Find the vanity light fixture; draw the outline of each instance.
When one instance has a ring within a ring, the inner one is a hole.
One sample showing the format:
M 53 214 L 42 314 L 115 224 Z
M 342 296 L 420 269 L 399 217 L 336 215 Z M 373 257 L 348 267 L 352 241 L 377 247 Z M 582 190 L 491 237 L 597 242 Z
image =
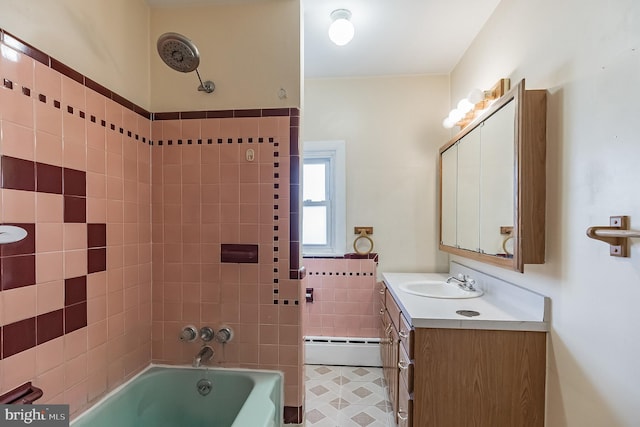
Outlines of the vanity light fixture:
M 345 45 L 353 39 L 355 31 L 353 24 L 350 20 L 351 18 L 351 12 L 346 9 L 335 9 L 330 15 L 332 22 L 328 30 L 330 40 L 339 46 Z
M 491 103 L 506 93 L 510 87 L 510 79 L 502 79 L 490 89 L 485 91 L 475 88 L 464 98 L 460 100 L 455 108 L 451 110 L 449 114 L 442 122 L 443 127 L 449 129 L 457 125 L 462 129 L 470 123 L 474 118 L 491 105 Z

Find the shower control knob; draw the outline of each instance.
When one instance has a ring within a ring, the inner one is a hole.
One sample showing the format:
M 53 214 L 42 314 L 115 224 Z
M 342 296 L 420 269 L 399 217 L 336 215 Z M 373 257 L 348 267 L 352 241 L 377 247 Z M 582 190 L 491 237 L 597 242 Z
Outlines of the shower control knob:
M 215 334 L 215 338 L 216 342 L 225 344 L 233 339 L 233 332 L 231 328 L 227 327 L 223 327 Z
M 212 340 L 214 338 L 215 334 L 214 330 L 210 327 L 206 326 L 200 329 L 200 337 L 203 341 L 208 342 Z
M 184 342 L 192 342 L 196 340 L 198 336 L 198 332 L 195 326 L 191 325 L 186 325 L 188 326 L 183 327 L 179 335 L 180 340 Z

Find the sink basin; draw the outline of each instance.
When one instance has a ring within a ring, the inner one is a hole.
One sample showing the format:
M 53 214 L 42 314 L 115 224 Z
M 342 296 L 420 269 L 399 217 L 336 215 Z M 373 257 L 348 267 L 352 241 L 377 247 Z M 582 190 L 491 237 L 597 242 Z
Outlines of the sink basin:
M 480 296 L 484 293 L 481 290 L 471 291 L 464 290 L 454 283 L 448 283 L 445 281 L 434 281 L 424 280 L 420 281 L 410 282 L 404 283 L 399 286 L 400 290 L 410 294 L 431 298 L 452 299 L 456 299 L 475 298 Z

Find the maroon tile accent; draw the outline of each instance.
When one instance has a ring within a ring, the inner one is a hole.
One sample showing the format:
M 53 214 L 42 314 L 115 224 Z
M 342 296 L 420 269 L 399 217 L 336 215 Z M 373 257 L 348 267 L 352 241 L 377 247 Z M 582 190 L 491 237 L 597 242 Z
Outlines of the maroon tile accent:
M 1 162 L 1 172 L 2 188 L 30 191 L 35 191 L 35 164 L 34 162 L 2 155 Z
M 63 168 L 63 195 L 82 196 L 86 196 L 86 173 L 75 169 Z
M 258 263 L 258 245 L 246 244 L 221 244 L 221 263 Z
M 229 118 L 234 117 L 234 110 L 220 110 L 216 111 L 207 111 L 207 118 Z
M 2 335 L 2 326 L 0 326 L 0 359 L 1 361 L 3 357 L 2 355 L 3 351 L 2 340 L 3 342 Z
M 36 343 L 39 345 L 43 343 L 59 337 L 64 334 L 64 313 L 62 308 L 51 312 L 40 315 L 36 317 Z
M 2 330 L 3 352 L 3 359 L 13 355 L 31 348 L 36 345 L 36 326 L 35 317 L 27 319 L 3 326 Z
M 46 95 L 42 94 L 39 94 L 38 97 L 39 101 L 45 103 L 46 103 Z
M 297 127 L 290 127 L 290 155 L 293 156 L 299 156 L 300 153 L 299 148 L 299 128 Z
M 181 112 L 180 114 L 180 118 L 183 119 L 203 119 L 207 117 L 207 112 L 205 111 L 190 111 L 188 112 Z
M 134 111 L 134 108 L 135 104 L 123 97 L 113 92 L 112 93 L 112 99 L 119 104 L 132 111 Z
M 41 192 L 58 194 L 62 194 L 63 186 L 63 171 L 62 167 L 41 163 L 35 163 L 36 177 L 36 191 Z
M 87 300 L 87 280 L 86 276 L 81 276 L 79 277 L 65 279 L 65 301 L 64 303 L 65 307 L 79 303 Z
M 82 223 L 86 222 L 86 198 L 82 197 L 69 196 L 65 195 L 64 198 L 64 223 Z
M 9 89 L 13 89 L 13 83 L 12 81 L 5 78 L 4 80 L 3 78 L 3 83 L 4 87 L 8 88 Z
M 106 271 L 106 248 L 90 248 L 87 253 L 88 259 L 88 273 L 93 273 L 102 271 Z
M 295 270 L 299 269 L 300 267 L 300 247 L 299 242 L 295 241 L 290 241 L 289 245 L 290 257 L 290 269 Z
M 50 62 L 49 56 L 25 42 L 10 34 L 11 33 L 4 32 L 4 38 L 3 40 L 6 45 L 38 61 L 47 66 L 49 66 Z
M 7 290 L 36 284 L 35 270 L 36 266 L 35 261 L 35 254 L 27 255 L 4 257 L 0 259 L 0 274 L 1 290 Z
M 56 100 L 54 100 L 54 104 L 53 102 L 55 108 L 59 109 L 61 108 L 61 104 L 60 101 Z
M 64 330 L 65 334 L 69 333 L 86 326 L 87 324 L 87 305 L 86 301 L 81 303 L 70 306 L 64 308 Z
M 301 168 L 300 157 L 293 154 L 290 158 L 290 183 L 296 185 L 300 184 L 300 170 Z
M 21 227 L 27 231 L 27 236 L 22 240 L 17 242 L 0 245 L 0 256 L 3 257 L 19 255 L 35 254 L 35 238 L 36 226 L 32 223 L 7 223 L 3 225 L 11 225 Z
M 111 99 L 111 91 L 105 87 L 87 77 L 85 77 L 85 86 L 106 97 L 107 98 Z
M 152 118 L 152 114 L 148 111 L 136 105 L 134 105 L 134 112 L 149 120 L 153 119 Z
M 234 110 L 234 117 L 239 117 L 237 118 L 246 117 L 261 117 L 262 115 L 262 110 L 260 109 L 248 109 L 244 110 Z
M 106 247 L 106 224 L 87 224 L 87 230 L 88 248 Z
M 262 109 L 262 116 L 265 117 L 284 116 L 288 116 L 289 114 L 289 109 L 287 108 L 272 108 L 270 109 Z
M 153 116 L 153 120 L 176 120 L 180 119 L 180 113 L 178 112 L 166 112 L 162 113 L 154 113 Z
M 290 108 L 290 116 L 300 116 L 300 110 L 297 108 Z
M 22 91 L 23 95 L 27 96 L 31 96 L 31 89 L 23 86 L 22 89 Z
M 294 126 L 299 127 L 300 125 L 300 117 L 292 117 L 294 116 L 290 117 L 290 126 Z
M 286 406 L 284 408 L 284 424 L 298 424 L 302 423 L 303 419 L 302 415 L 303 415 L 303 406 L 298 407 Z
M 82 74 L 68 66 L 59 61 L 54 58 L 50 58 L 51 68 L 72 79 L 79 83 L 84 85 L 84 77 Z

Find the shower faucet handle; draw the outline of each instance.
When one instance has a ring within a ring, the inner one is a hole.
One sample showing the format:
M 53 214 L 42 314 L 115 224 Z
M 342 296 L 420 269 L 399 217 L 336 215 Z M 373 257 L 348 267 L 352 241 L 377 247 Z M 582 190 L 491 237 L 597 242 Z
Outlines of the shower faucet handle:
M 188 325 L 183 327 L 179 335 L 179 339 L 184 342 L 192 342 L 196 340 L 198 336 L 198 332 L 195 326 L 192 325 Z
M 216 342 L 224 344 L 232 340 L 233 338 L 233 330 L 229 327 L 224 326 L 215 334 L 215 338 Z
M 200 338 L 203 340 L 201 341 L 208 342 L 215 338 L 213 337 L 216 335 L 214 330 L 210 327 L 209 326 L 205 326 L 200 329 Z

